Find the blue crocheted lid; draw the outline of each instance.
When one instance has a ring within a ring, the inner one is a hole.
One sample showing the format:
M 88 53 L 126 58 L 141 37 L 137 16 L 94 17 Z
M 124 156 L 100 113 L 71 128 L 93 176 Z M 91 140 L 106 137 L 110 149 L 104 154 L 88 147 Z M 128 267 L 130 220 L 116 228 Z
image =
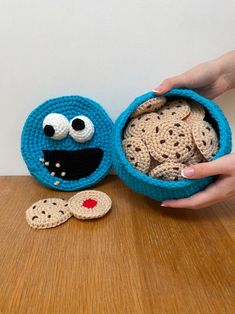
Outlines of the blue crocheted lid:
M 113 123 L 107 114 L 100 105 L 90 99 L 79 96 L 67 96 L 49 100 L 44 103 L 31 112 L 26 121 L 23 129 L 21 141 L 21 150 L 23 158 L 31 174 L 40 182 L 48 187 L 68 191 L 83 189 L 96 184 L 107 174 L 112 163 L 111 151 Z
M 129 187 L 138 192 L 157 200 L 175 199 L 188 197 L 202 190 L 216 179 L 216 177 L 208 177 L 201 179 L 185 179 L 178 181 L 166 181 L 150 177 L 149 176 L 138 171 L 128 161 L 122 148 L 122 139 L 125 126 L 134 110 L 142 103 L 157 96 L 153 93 L 149 92 L 136 98 L 119 117 L 116 122 L 114 127 L 113 156 L 113 162 L 115 170 L 119 176 Z M 207 118 L 217 131 L 219 136 L 220 146 L 216 155 L 213 160 L 231 152 L 232 145 L 231 136 L 231 130 L 227 120 L 219 106 L 212 101 L 201 96 L 192 90 L 186 89 L 174 89 L 164 95 L 168 98 L 187 98 L 192 99 L 201 104 L 206 110 Z

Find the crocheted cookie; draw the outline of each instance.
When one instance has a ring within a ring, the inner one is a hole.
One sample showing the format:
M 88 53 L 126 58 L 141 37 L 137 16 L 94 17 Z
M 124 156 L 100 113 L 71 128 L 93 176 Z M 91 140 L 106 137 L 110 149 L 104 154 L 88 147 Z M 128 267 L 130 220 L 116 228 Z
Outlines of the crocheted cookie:
M 148 174 L 157 166 L 160 165 L 160 162 L 156 160 L 151 156 L 150 157 L 150 165 L 149 169 Z
M 51 228 L 59 225 L 67 221 L 71 217 L 71 213 L 68 209 L 68 202 L 64 200 L 56 198 L 49 198 L 47 199 L 41 200 L 33 204 L 26 212 L 26 219 L 28 223 L 32 228 L 41 229 Z
M 196 145 L 199 150 L 206 160 L 209 161 L 215 156 L 218 149 L 219 144 L 218 143 L 218 138 L 216 133 L 212 126 L 206 121 L 202 121 L 192 125 L 192 134 Z
M 141 172 L 146 173 L 148 172 L 150 165 L 150 156 L 146 146 L 143 141 L 139 138 L 134 137 L 130 137 L 132 138 L 124 139 L 122 143 L 123 145 L 123 149 L 129 162 L 138 170 Z
M 195 149 L 194 153 L 190 158 L 190 159 L 185 162 L 186 165 L 190 165 L 197 164 L 203 162 L 207 161 L 206 160 L 197 148 L 195 146 Z
M 185 166 L 181 163 L 167 162 L 165 162 L 157 166 L 150 172 L 150 176 L 160 179 L 172 181 L 177 181 L 183 179 L 181 172 Z
M 138 137 L 139 138 L 144 139 L 146 135 L 147 134 L 151 131 L 153 127 L 159 123 L 160 119 L 158 114 L 156 113 L 150 113 L 148 114 L 143 114 L 143 115 L 133 119 L 130 121 L 124 133 L 124 138 L 134 137 Z
M 188 116 L 189 115 L 191 110 L 189 105 L 186 101 L 182 99 L 180 99 L 176 100 L 170 101 L 160 109 L 157 112 L 162 120 L 164 119 L 168 119 L 172 118 L 181 120 Z
M 186 122 L 179 120 L 171 120 L 163 120 L 151 133 L 147 140 L 147 146 L 151 156 L 160 162 L 172 161 L 175 162 L 185 162 L 193 155 L 195 148 L 191 132 L 190 127 Z
M 160 96 L 148 100 L 143 103 L 132 113 L 132 117 L 136 117 L 143 114 L 144 113 L 152 112 L 162 107 L 166 102 L 166 98 L 164 96 Z
M 71 198 L 70 198 L 68 202 L 69 204 L 69 209 L 73 215 L 75 217 L 79 219 L 85 220 L 86 219 L 94 219 L 99 218 L 103 216 L 108 213 L 108 212 L 111 208 L 112 204 L 112 202 L 109 196 L 103 192 L 99 191 L 91 190 L 86 190 L 88 191 L 83 191 L 78 193 Z
M 195 123 L 199 121 L 202 121 L 205 117 L 205 111 L 203 107 L 196 102 L 192 100 L 188 103 L 190 103 L 191 112 L 190 113 L 184 120 L 185 121 L 188 123 Z

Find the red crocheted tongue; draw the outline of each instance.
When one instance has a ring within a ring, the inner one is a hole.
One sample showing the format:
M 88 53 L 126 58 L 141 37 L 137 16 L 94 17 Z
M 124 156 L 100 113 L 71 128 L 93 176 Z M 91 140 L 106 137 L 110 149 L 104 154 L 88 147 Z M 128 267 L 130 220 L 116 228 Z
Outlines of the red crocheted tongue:
M 97 204 L 97 201 L 93 199 L 90 198 L 83 201 L 83 206 L 90 209 L 90 208 L 94 208 Z

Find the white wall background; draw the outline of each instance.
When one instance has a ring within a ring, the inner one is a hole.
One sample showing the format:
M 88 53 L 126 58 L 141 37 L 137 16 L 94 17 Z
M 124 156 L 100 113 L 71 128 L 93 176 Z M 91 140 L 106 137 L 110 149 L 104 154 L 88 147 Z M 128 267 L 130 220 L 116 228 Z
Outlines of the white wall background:
M 21 129 L 25 119 L 34 107 L 49 98 L 63 95 L 78 94 L 87 96 L 101 103 L 114 120 L 133 98 L 153 88 L 165 77 L 182 72 L 198 63 L 218 56 L 224 52 L 235 48 L 235 0 L 211 0 L 70 0 L 0 0 L 0 158 L 0 175 L 26 174 L 27 170 L 20 156 L 20 139 Z M 235 92 L 233 91 L 219 98 L 218 102 L 224 110 L 235 130 Z

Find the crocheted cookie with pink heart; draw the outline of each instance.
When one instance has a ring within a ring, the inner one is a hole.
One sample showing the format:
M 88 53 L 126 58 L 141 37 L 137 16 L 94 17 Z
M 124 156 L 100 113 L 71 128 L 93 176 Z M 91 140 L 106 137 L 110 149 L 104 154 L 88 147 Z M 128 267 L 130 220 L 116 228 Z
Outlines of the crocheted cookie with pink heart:
M 214 157 L 219 147 L 219 141 L 216 132 L 208 121 L 205 120 L 206 114 L 205 109 L 199 104 L 193 100 L 179 99 L 170 99 L 168 100 L 157 97 L 145 102 L 138 107 L 132 115 L 132 118 L 124 130 L 123 149 L 129 162 L 139 171 L 144 173 L 152 177 L 170 181 L 182 180 L 181 171 L 186 166 L 208 161 Z M 155 105 L 150 106 L 151 103 Z

